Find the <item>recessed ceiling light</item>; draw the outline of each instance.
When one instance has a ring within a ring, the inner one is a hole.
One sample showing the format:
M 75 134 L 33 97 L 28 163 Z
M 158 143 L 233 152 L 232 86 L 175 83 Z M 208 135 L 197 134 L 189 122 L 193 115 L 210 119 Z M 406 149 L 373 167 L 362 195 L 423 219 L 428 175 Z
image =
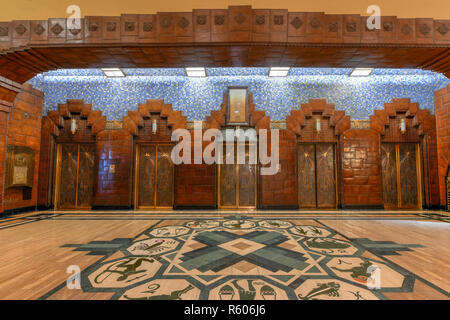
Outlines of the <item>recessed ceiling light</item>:
M 186 68 L 185 68 L 187 76 L 190 77 L 206 77 L 206 71 L 204 67 L 188 67 Z
M 291 67 L 271 67 L 269 71 L 269 77 L 285 77 L 288 75 L 290 68 Z
M 106 77 L 125 77 L 125 75 L 121 69 L 119 68 L 103 68 L 100 70 L 102 70 Z
M 350 74 L 350 76 L 368 76 L 373 72 L 373 68 L 354 68 Z

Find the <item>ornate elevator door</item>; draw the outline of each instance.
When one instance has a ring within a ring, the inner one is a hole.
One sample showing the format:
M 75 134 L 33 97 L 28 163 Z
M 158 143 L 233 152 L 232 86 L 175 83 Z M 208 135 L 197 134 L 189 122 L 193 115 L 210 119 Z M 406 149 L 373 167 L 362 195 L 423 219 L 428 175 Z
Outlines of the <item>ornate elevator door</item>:
M 219 197 L 219 208 L 256 208 L 257 202 L 256 198 L 257 190 L 257 164 L 249 164 L 250 156 L 249 157 L 250 148 L 249 144 L 245 144 L 245 163 L 241 164 L 238 164 L 237 157 L 237 144 L 235 144 L 234 151 L 234 164 L 226 164 L 226 154 L 223 155 L 223 164 L 219 165 L 218 175 Z
M 298 200 L 300 208 L 335 208 L 337 203 L 336 188 L 335 144 L 330 143 L 302 143 L 298 145 Z
M 385 208 L 398 208 L 409 209 L 421 207 L 421 189 L 420 185 L 421 181 L 420 176 L 419 144 L 415 143 L 382 143 L 381 148 L 382 171 L 383 189 L 383 200 Z
M 141 144 L 138 147 L 136 167 L 135 208 L 171 208 L 173 205 L 174 183 L 174 169 L 171 156 L 172 145 L 164 144 L 155 144 L 151 145 Z
M 89 209 L 92 205 L 95 170 L 95 145 L 91 144 L 67 144 L 58 144 L 56 187 L 57 189 L 55 203 L 55 208 L 66 209 Z

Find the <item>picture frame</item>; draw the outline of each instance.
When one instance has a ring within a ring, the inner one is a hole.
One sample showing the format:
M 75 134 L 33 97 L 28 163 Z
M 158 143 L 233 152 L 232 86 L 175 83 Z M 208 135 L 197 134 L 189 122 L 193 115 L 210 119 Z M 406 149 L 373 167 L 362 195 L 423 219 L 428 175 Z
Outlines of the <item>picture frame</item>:
M 5 184 L 5 188 L 22 187 L 27 187 L 32 188 L 34 181 L 35 153 L 33 149 L 23 146 L 7 145 L 7 156 Z
M 248 87 L 242 86 L 227 87 L 227 104 L 226 121 L 226 125 L 233 126 L 243 125 L 245 126 L 249 125 L 248 102 L 249 98 Z

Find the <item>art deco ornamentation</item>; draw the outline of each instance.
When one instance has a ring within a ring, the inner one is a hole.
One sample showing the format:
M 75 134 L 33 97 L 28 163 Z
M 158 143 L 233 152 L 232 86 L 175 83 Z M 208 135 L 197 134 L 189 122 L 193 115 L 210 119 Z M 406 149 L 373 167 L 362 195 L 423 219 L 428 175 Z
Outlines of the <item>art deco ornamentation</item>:
M 445 35 L 450 29 L 448 28 L 446 24 L 441 24 L 437 29 L 437 30 L 441 35 Z
M 55 35 L 59 35 L 63 30 L 62 26 L 61 25 L 57 23 L 57 24 L 54 25 L 51 29 L 51 30 Z
M 315 17 L 311 20 L 310 25 L 313 29 L 318 29 L 320 26 L 320 20 Z
M 151 32 L 153 29 L 153 23 L 151 22 L 144 22 L 143 25 L 143 31 L 146 32 Z
M 81 31 L 81 29 L 69 29 L 69 32 L 74 36 L 78 35 Z
M 299 17 L 295 17 L 291 22 L 290 24 L 296 29 L 298 30 L 303 24 L 303 22 Z
M 40 35 L 44 32 L 45 32 L 45 28 L 40 24 L 37 24 L 34 29 L 35 30 L 33 30 L 35 34 Z
M 241 24 L 245 22 L 246 18 L 242 13 L 240 13 L 234 17 L 234 20 L 239 24 Z
M 172 22 L 170 17 L 162 17 L 160 24 L 161 27 L 165 29 L 166 29 L 170 26 Z
M 197 24 L 200 25 L 206 25 L 207 19 L 208 18 L 204 15 L 200 15 L 196 17 Z
M 422 24 L 419 28 L 419 32 L 424 35 L 428 35 L 430 33 L 431 29 L 428 24 Z
M 274 18 L 274 24 L 277 25 L 283 25 L 284 23 L 284 16 L 282 15 L 275 15 Z
M 19 24 L 15 29 L 15 30 L 21 37 L 27 30 L 27 29 L 23 24 Z
M 265 23 L 265 16 L 263 15 L 257 15 L 255 19 L 256 26 L 257 25 L 264 25 Z
M 331 22 L 328 27 L 329 32 L 337 32 L 339 28 L 338 23 L 336 22 Z
M 9 28 L 7 27 L 1 27 L 0 25 L 0 36 L 3 37 L 8 36 L 9 32 Z
M 90 32 L 94 32 L 98 31 L 99 27 L 98 23 L 96 22 L 93 22 L 89 23 L 88 31 L 89 30 Z
M 178 22 L 178 26 L 183 29 L 184 29 L 188 28 L 186 27 L 189 26 L 190 22 L 184 17 L 182 17 Z
M 393 31 L 393 23 L 389 21 L 388 22 L 384 22 L 383 25 L 383 30 L 387 32 L 389 32 Z
M 228 97 L 227 112 L 226 123 L 229 125 L 248 125 L 248 95 L 246 87 L 228 87 Z
M 116 22 L 107 22 L 106 26 L 106 30 L 109 32 L 113 32 L 116 31 L 117 26 Z
M 404 35 L 408 35 L 412 32 L 413 32 L 412 28 L 407 24 L 404 24 L 401 29 L 401 31 Z
M 131 32 L 135 31 L 135 22 L 127 21 L 126 20 L 124 27 L 125 31 L 127 32 Z
M 223 15 L 218 15 L 214 16 L 214 24 L 217 25 L 221 26 L 225 24 L 225 16 Z
M 346 31 L 349 32 L 356 32 L 357 25 L 356 22 L 348 22 L 346 25 Z
M 35 151 L 31 148 L 20 146 L 8 145 L 7 150 L 7 158 L 6 179 L 5 184 L 6 188 L 15 187 L 33 187 L 34 175 L 35 155 Z

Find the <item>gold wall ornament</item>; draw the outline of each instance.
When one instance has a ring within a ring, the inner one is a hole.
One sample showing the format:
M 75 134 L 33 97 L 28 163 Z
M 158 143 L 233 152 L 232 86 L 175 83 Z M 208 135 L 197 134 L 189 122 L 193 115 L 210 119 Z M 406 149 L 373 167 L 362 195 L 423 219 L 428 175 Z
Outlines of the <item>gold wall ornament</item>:
M 32 188 L 34 183 L 35 152 L 33 149 L 26 147 L 21 146 L 7 145 L 7 162 L 6 171 L 5 188 L 20 187 L 28 187 Z
M 229 87 L 228 91 L 226 125 L 249 125 L 248 108 L 248 92 L 247 87 Z
M 73 136 L 75 134 L 78 128 L 78 126 L 76 120 L 77 119 L 72 119 L 71 122 L 71 129 L 70 129 Z
M 406 124 L 406 119 L 402 118 L 401 120 L 400 118 L 400 132 L 403 134 L 405 134 L 407 129 Z
M 317 133 L 320 133 L 321 129 L 321 119 L 319 118 L 316 119 L 316 124 L 315 128 Z
M 156 134 L 157 130 L 157 121 L 158 120 L 154 119 L 152 121 L 152 133 L 155 134 Z

